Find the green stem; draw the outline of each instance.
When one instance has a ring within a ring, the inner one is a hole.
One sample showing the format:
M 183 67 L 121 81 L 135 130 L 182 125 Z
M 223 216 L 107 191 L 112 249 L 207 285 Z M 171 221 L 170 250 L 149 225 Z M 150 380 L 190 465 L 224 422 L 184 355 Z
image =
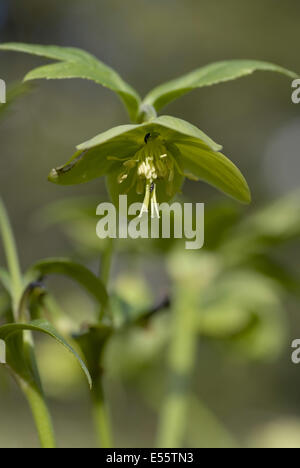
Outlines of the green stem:
M 53 428 L 50 414 L 42 391 L 35 386 L 22 381 L 20 385 L 27 399 L 31 409 L 32 413 L 37 429 L 40 441 L 42 448 L 55 448 L 56 446 L 54 432 Z
M 101 368 L 97 368 L 92 375 L 93 382 L 92 395 L 92 409 L 94 422 L 99 446 L 103 448 L 113 448 L 113 441 L 112 430 L 109 411 L 105 398 L 103 386 L 103 377 Z M 106 287 L 108 285 L 111 269 L 114 250 L 114 239 L 108 239 L 108 244 L 102 256 L 100 266 L 100 277 Z M 99 316 L 99 322 L 101 323 L 105 315 L 109 310 L 109 305 L 105 307 L 101 306 Z
M 109 238 L 107 241 L 108 243 L 106 248 L 102 255 L 101 259 L 100 268 L 100 277 L 104 285 L 107 287 L 109 280 L 111 270 L 112 262 L 114 251 L 114 239 Z M 103 306 L 101 306 L 99 314 L 99 322 L 101 322 L 104 316 L 107 309 Z
M 102 280 L 105 285 L 106 286 L 107 286 L 109 281 L 111 269 L 114 250 L 114 239 L 109 238 L 107 241 L 108 243 L 102 257 L 101 268 L 101 273 L 100 275 Z
M 110 420 L 110 416 L 108 408 L 105 401 L 102 378 L 101 374 L 93 380 L 92 399 L 92 410 L 95 427 L 98 441 L 101 448 L 113 448 L 112 434 L 112 430 Z
M 159 423 L 157 442 L 157 446 L 161 448 L 176 448 L 180 447 L 186 429 L 187 415 L 190 393 L 190 381 L 195 359 L 197 338 L 197 329 L 195 325 L 195 318 L 196 310 L 193 299 L 193 293 L 182 286 L 178 286 L 173 313 L 173 322 L 172 335 L 168 358 L 169 372 L 169 388 L 163 406 Z
M 13 308 L 14 318 L 17 322 L 18 304 L 21 297 L 23 288 L 23 284 L 19 261 L 17 253 L 16 243 L 14 237 L 7 213 L 4 204 L 0 198 L 0 226 L 7 263 L 10 274 L 11 282 L 11 291 L 13 304 Z
M 20 386 L 28 400 L 36 425 L 41 443 L 43 448 L 55 448 L 55 438 L 50 415 L 46 404 L 41 385 L 39 373 L 34 352 L 34 346 L 31 332 L 23 332 L 24 356 L 30 367 L 36 383 L 31 384 L 21 379 L 18 379 Z M 17 322 L 19 318 L 19 308 L 20 306 L 22 318 L 26 321 L 26 297 L 21 301 L 23 290 L 23 283 L 17 249 L 13 233 L 6 209 L 0 198 L 0 226 L 7 263 L 10 274 L 11 285 L 10 283 L 14 320 Z

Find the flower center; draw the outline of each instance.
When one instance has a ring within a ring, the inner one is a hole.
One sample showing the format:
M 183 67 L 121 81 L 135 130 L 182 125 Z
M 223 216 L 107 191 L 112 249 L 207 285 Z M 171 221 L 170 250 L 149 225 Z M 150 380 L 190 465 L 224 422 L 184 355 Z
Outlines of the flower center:
M 160 139 L 154 135 L 148 134 L 144 138 L 145 145 L 130 159 L 122 163 L 124 168 L 118 177 L 118 181 L 121 185 L 127 179 L 132 169 L 136 169 L 133 177 L 132 184 L 127 188 L 127 192 L 135 186 L 136 193 L 140 195 L 144 193 L 144 199 L 140 215 L 141 216 L 149 210 L 149 204 L 151 204 L 151 217 L 159 217 L 159 209 L 156 196 L 156 187 L 158 179 L 164 179 L 167 183 L 167 192 L 172 193 L 172 189 L 174 177 L 174 164 L 173 160 L 168 154 L 166 147 Z

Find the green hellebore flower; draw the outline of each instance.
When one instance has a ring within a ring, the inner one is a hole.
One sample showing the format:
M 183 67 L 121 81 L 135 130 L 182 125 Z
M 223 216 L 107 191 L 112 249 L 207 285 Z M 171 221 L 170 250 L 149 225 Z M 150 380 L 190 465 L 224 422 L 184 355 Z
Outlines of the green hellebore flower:
M 243 203 L 250 203 L 250 193 L 246 182 L 239 170 L 220 152 L 221 148 L 194 126 L 182 120 L 166 116 L 156 117 L 157 113 L 167 104 L 195 89 L 222 83 L 240 78 L 258 71 L 276 72 L 294 79 L 299 78 L 298 74 L 272 63 L 254 60 L 229 60 L 208 64 L 180 77 L 158 86 L 148 93 L 144 99 L 113 69 L 88 52 L 77 48 L 18 43 L 0 43 L 0 50 L 22 52 L 49 59 L 55 62 L 31 70 L 25 77 L 25 81 L 41 79 L 65 79 L 78 78 L 87 79 L 110 89 L 120 97 L 128 112 L 132 122 L 138 125 L 127 125 L 114 128 L 79 146 L 78 151 L 66 165 L 53 170 L 48 178 L 52 181 L 59 184 L 75 184 L 82 183 L 97 177 L 106 176 L 112 200 L 117 204 L 119 194 L 128 194 L 129 201 L 143 201 L 142 214 L 151 205 L 152 215 L 158 212 L 157 202 L 169 201 L 180 190 L 185 177 L 202 180 L 210 184 Z
M 148 122 L 135 125 L 124 125 L 113 128 L 78 146 L 75 155 L 65 165 L 52 170 L 48 179 L 56 184 L 69 185 L 83 183 L 102 176 L 106 176 L 108 189 L 113 202 L 117 205 L 120 194 L 128 195 L 128 203 L 143 202 L 141 214 L 148 211 L 151 206 L 151 216 L 158 215 L 158 204 L 172 199 L 181 189 L 185 177 L 194 180 L 202 180 L 241 202 L 249 203 L 251 198 L 249 188 L 246 181 L 236 166 L 220 152 L 222 148 L 196 127 L 183 120 L 168 116 L 160 116 Z

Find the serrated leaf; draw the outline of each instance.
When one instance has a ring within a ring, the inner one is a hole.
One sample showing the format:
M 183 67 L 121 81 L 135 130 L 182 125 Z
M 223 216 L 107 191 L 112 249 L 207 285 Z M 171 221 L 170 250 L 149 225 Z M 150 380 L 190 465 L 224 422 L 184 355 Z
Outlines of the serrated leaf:
M 159 86 L 152 90 L 145 98 L 143 104 L 153 106 L 157 111 L 172 101 L 194 89 L 206 86 L 210 86 L 216 84 L 232 80 L 249 75 L 257 71 L 269 71 L 281 73 L 291 78 L 296 78 L 297 74 L 284 68 L 274 64 L 266 62 L 253 60 L 232 60 L 213 63 L 197 69 L 183 76 Z
M 43 66 L 33 70 L 26 75 L 25 81 L 44 78 L 49 79 L 58 79 L 81 78 L 91 80 L 108 88 L 115 92 L 120 96 L 126 107 L 132 119 L 135 120 L 138 112 L 140 102 L 140 98 L 133 88 L 129 85 L 111 68 L 92 55 L 80 49 L 74 48 L 54 46 L 47 46 L 17 43 L 8 43 L 4 44 L 0 44 L 0 50 L 4 50 L 28 53 L 59 61 L 59 63 Z
M 24 378 L 25 369 L 22 369 L 22 356 L 18 356 L 18 352 L 22 349 L 18 347 L 20 342 L 15 341 L 22 337 L 23 331 L 39 332 L 50 336 L 72 353 L 79 363 L 87 379 L 91 388 L 92 382 L 88 369 L 78 354 L 65 340 L 48 321 L 42 319 L 27 323 L 18 323 L 8 324 L 0 327 L 0 339 L 6 342 L 7 354 L 7 362 L 17 374 Z M 25 378 L 27 378 L 26 374 Z
M 163 140 L 167 142 L 187 142 L 196 143 L 207 150 L 219 151 L 222 147 L 216 143 L 204 133 L 193 125 L 181 119 L 168 116 L 161 116 L 148 123 L 137 125 L 124 125 L 113 128 L 77 146 L 78 151 L 65 165 L 51 171 L 48 179 L 52 182 L 64 185 L 80 184 L 101 176 L 114 173 L 122 164 L 122 159 L 133 157 L 136 152 L 145 144 L 144 140 L 146 133 L 158 133 Z M 121 162 L 117 162 L 110 158 L 119 158 Z
M 180 152 L 185 170 L 196 176 L 201 180 L 206 182 L 211 185 L 237 200 L 243 203 L 250 203 L 251 199 L 250 191 L 247 182 L 237 167 L 225 156 L 219 152 L 215 152 L 205 149 L 200 145 L 188 142 L 183 143 L 178 143 L 171 148 L 175 154 L 176 150 Z
M 35 264 L 30 270 L 31 273 L 36 273 L 43 276 L 45 275 L 56 274 L 66 276 L 74 280 L 86 289 L 98 302 L 104 306 L 107 304 L 108 296 L 106 289 L 101 280 L 94 275 L 91 271 L 82 265 L 65 258 L 49 258 Z

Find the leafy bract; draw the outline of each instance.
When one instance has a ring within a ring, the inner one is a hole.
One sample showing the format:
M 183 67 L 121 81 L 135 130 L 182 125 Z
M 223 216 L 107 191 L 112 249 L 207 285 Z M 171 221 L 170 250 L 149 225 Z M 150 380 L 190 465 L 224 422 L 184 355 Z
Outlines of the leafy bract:
M 253 60 L 230 60 L 213 63 L 197 69 L 187 74 L 176 79 L 158 86 L 149 93 L 144 100 L 143 104 L 154 107 L 157 111 L 172 101 L 194 89 L 206 86 L 210 86 L 216 84 L 232 80 L 249 75 L 259 70 L 277 72 L 285 75 L 291 78 L 296 78 L 297 74 L 284 68 L 274 64 L 266 62 Z
M 133 88 L 124 81 L 113 69 L 106 65 L 89 53 L 77 48 L 16 43 L 5 43 L 0 45 L 0 50 L 4 50 L 28 53 L 39 56 L 58 61 L 56 63 L 40 67 L 33 70 L 25 76 L 25 81 L 33 80 L 42 78 L 51 79 L 81 78 L 91 80 L 108 88 L 117 93 L 125 104 L 131 118 L 135 120 L 139 110 L 140 98 Z
M 72 353 L 79 363 L 87 379 L 91 388 L 92 382 L 88 369 L 78 354 L 65 340 L 48 321 L 41 319 L 27 323 L 18 323 L 8 324 L 0 327 L 0 337 L 6 344 L 7 363 L 12 369 L 15 372 L 22 378 L 28 379 L 28 375 L 26 373 L 26 369 L 23 362 L 22 357 L 19 353 L 21 350 L 20 346 L 22 342 L 20 340 L 24 331 L 40 332 L 49 336 L 56 340 L 60 344 L 64 346 L 68 351 Z
M 65 258 L 50 258 L 37 263 L 30 269 L 30 273 L 36 273 L 42 276 L 52 274 L 57 274 L 67 276 L 74 280 L 82 286 L 101 304 L 105 306 L 108 300 L 108 295 L 106 289 L 101 280 L 94 275 L 91 271 L 82 265 Z

